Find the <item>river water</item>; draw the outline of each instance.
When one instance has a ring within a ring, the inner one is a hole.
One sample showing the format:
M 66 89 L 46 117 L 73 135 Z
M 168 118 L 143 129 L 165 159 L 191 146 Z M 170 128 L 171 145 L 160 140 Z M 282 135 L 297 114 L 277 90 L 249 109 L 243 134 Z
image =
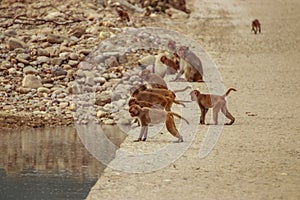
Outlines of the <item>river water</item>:
M 28 129 L 24 130 L 0 130 L 0 198 L 1 200 L 46 199 L 70 199 L 74 200 L 79 199 L 84 199 L 87 195 L 90 189 L 98 179 L 105 167 L 88 152 L 82 144 L 80 139 L 74 127 L 58 127 L 56 128 Z M 124 139 L 124 135 L 120 134 L 119 130 L 115 127 L 106 127 L 110 135 L 115 135 L 113 138 L 118 146 Z

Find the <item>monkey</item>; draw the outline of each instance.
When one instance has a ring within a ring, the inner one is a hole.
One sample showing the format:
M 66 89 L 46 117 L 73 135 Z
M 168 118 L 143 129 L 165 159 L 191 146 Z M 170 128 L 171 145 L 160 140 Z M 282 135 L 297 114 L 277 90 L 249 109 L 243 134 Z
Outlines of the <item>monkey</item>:
M 157 124 L 163 122 L 165 122 L 167 129 L 174 137 L 178 138 L 178 142 L 183 142 L 183 138 L 180 134 L 175 125 L 174 120 L 174 116 L 184 120 L 188 125 L 189 123 L 186 119 L 175 113 L 157 109 L 154 109 L 146 107 L 142 108 L 138 105 L 133 105 L 129 108 L 129 112 L 131 116 L 131 117 L 135 117 L 139 120 L 141 125 L 141 129 L 140 134 L 137 140 L 133 140 L 135 141 L 133 142 L 146 141 L 148 132 L 148 125 L 151 124 Z
M 162 77 L 156 74 L 149 72 L 151 71 L 147 69 L 143 69 L 145 70 L 142 70 L 141 74 L 141 78 L 147 82 L 148 82 L 149 86 L 150 84 L 152 88 L 157 88 L 168 89 L 167 84 Z
M 172 98 L 163 96 L 160 94 L 155 93 L 147 91 L 139 91 L 135 90 L 132 95 L 132 97 L 134 97 L 139 101 L 143 101 L 150 102 L 154 104 L 160 105 L 167 111 L 171 111 L 171 107 L 173 103 L 179 104 L 183 104 L 177 101 Z
M 130 22 L 130 19 L 128 14 L 122 7 L 118 6 L 116 6 L 116 9 L 115 7 L 117 13 L 120 18 L 124 21 Z
M 178 54 L 180 58 L 180 60 L 182 59 L 185 61 L 181 63 L 180 64 L 180 71 L 177 75 L 174 80 L 175 82 L 184 72 L 185 74 L 185 79 L 186 77 L 187 81 L 191 81 L 204 82 L 202 77 L 203 75 L 203 69 L 201 61 L 192 51 L 190 51 L 188 47 L 182 46 L 181 46 L 178 51 Z M 185 62 L 186 62 L 190 65 L 189 66 L 184 63 Z
M 146 107 L 159 109 L 163 109 L 163 107 L 162 106 L 158 104 L 154 104 L 150 102 L 144 101 L 138 101 L 136 98 L 132 97 L 131 97 L 128 102 L 128 106 L 130 107 L 134 105 L 139 105 L 141 108 Z M 137 121 L 138 125 L 140 125 L 139 121 L 136 119 L 132 122 L 135 123 L 136 123 Z
M 128 105 L 129 107 L 133 105 L 139 105 L 141 108 L 146 107 L 159 109 L 163 109 L 164 108 L 160 105 L 154 104 L 150 102 L 144 101 L 138 101 L 136 98 L 132 97 L 131 97 L 128 102 Z
M 256 35 L 258 30 L 259 33 L 261 33 L 261 25 L 258 19 L 256 19 L 252 21 L 252 26 L 251 33 L 253 30 Z
M 182 92 L 192 87 L 188 86 L 184 88 L 184 89 L 172 91 L 167 89 L 155 88 L 147 88 L 147 86 L 145 85 L 141 85 L 135 89 L 131 92 L 132 94 L 132 96 L 142 91 L 152 92 L 153 93 L 158 94 L 171 99 L 174 103 L 179 104 L 180 104 L 185 107 L 185 105 L 181 102 L 185 102 L 186 101 L 181 101 L 175 100 L 176 96 L 175 92 Z
M 213 108 L 213 116 L 214 124 L 218 124 L 218 114 L 220 110 L 227 118 L 231 120 L 229 123 L 225 123 L 225 125 L 231 125 L 234 123 L 235 119 L 229 112 L 227 108 L 226 103 L 225 97 L 231 92 L 229 91 L 235 91 L 237 90 L 233 88 L 229 88 L 225 94 L 221 96 L 219 95 L 207 94 L 203 94 L 198 90 L 194 90 L 190 92 L 191 100 L 193 101 L 197 101 L 199 107 L 201 111 L 200 120 L 200 124 L 205 124 L 205 116 L 209 108 Z
M 175 61 L 171 59 L 164 55 L 160 58 L 160 61 L 164 64 L 169 67 L 170 68 L 168 68 L 171 74 L 176 73 L 179 69 L 179 60 L 175 60 Z

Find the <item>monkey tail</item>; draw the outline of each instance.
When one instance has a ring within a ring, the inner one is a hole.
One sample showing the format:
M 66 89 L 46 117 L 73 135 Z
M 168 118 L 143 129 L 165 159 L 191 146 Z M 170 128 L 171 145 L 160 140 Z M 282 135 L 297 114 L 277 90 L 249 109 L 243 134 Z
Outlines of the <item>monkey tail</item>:
M 184 118 L 178 114 L 173 112 L 168 112 L 173 116 L 175 116 L 183 120 L 188 124 L 189 124 L 188 120 Z
M 184 89 L 176 90 L 173 91 L 174 93 L 186 91 L 187 89 L 191 89 L 191 86 L 186 86 Z
M 233 88 L 229 88 L 223 96 L 224 98 L 229 95 L 229 94 L 231 91 L 235 91 L 237 90 Z
M 177 100 L 173 100 L 174 103 L 182 105 L 184 108 L 185 106 L 185 104 Z

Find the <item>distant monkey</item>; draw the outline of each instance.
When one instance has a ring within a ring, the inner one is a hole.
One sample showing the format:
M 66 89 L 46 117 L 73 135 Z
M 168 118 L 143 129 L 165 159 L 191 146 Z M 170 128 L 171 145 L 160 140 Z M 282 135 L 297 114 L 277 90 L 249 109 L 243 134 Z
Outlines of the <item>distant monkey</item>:
M 231 125 L 234 123 L 235 119 L 229 112 L 227 108 L 226 103 L 225 97 L 231 92 L 229 91 L 236 91 L 236 89 L 230 87 L 224 95 L 220 96 L 220 95 L 207 94 L 203 94 L 198 90 L 194 90 L 190 92 L 191 100 L 197 102 L 199 107 L 201 111 L 200 120 L 200 124 L 205 124 L 205 116 L 209 108 L 213 108 L 213 119 L 215 124 L 218 124 L 218 114 L 220 110 L 227 118 L 231 120 L 230 122 L 225 124 L 226 125 Z
M 261 32 L 261 25 L 258 19 L 256 19 L 252 21 L 252 27 L 251 31 L 254 31 L 255 34 L 257 34 L 257 30 L 260 34 Z
M 141 128 L 140 134 L 137 140 L 133 140 L 135 141 L 133 142 L 146 141 L 148 132 L 148 125 L 151 124 L 157 124 L 163 122 L 165 122 L 167 130 L 175 137 L 178 138 L 178 142 L 183 142 L 183 138 L 180 134 L 175 125 L 174 120 L 174 116 L 178 117 L 182 119 L 188 124 L 190 123 L 185 119 L 179 115 L 175 113 L 157 109 L 148 108 L 146 107 L 142 108 L 138 105 L 133 105 L 129 108 L 129 112 L 132 117 L 137 117 L 142 127 Z

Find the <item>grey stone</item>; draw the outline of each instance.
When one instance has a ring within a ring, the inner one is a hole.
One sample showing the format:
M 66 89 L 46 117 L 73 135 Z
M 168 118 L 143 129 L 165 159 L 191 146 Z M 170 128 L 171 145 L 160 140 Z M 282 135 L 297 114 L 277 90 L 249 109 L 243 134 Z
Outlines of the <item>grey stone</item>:
M 70 53 L 69 56 L 70 59 L 73 60 L 77 60 L 78 59 L 78 55 L 75 53 Z
M 48 35 L 47 36 L 47 42 L 52 43 L 50 44 L 55 44 L 55 43 L 59 44 L 63 42 L 64 41 L 63 37 L 62 37 L 58 35 L 50 34 Z
M 96 105 L 102 106 L 106 105 L 106 104 L 111 102 L 111 92 L 107 91 L 105 91 L 101 93 L 96 95 L 95 104 Z
M 41 79 L 34 75 L 30 74 L 26 75 L 25 76 L 23 79 L 22 83 L 22 87 L 27 88 L 35 89 L 43 86 L 42 85 Z
M 119 64 L 117 58 L 114 56 L 112 56 L 108 58 L 105 60 L 105 63 L 106 67 L 110 68 L 113 67 L 117 67 Z
M 38 48 L 37 51 L 37 55 L 40 56 L 45 56 L 49 57 L 50 56 L 50 52 L 48 50 L 40 48 Z
M 28 66 L 24 68 L 23 71 L 25 74 L 25 75 L 30 74 L 38 74 L 38 70 L 37 70 L 31 66 Z
M 36 62 L 37 60 L 37 63 L 38 65 L 46 63 L 49 63 L 50 62 L 50 58 L 46 56 L 38 56 Z
M 27 45 L 22 41 L 18 39 L 14 38 L 10 38 L 8 41 L 8 48 L 9 50 L 13 50 L 17 48 L 19 48 L 23 49 L 27 48 Z

